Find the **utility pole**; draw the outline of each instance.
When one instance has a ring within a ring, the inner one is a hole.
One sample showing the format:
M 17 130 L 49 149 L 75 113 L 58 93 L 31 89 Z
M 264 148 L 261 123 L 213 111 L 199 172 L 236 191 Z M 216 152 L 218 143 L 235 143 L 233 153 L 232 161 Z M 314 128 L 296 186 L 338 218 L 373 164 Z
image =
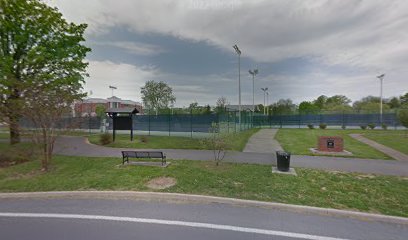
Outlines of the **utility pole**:
M 380 124 L 384 123 L 383 122 L 383 118 L 382 115 L 383 113 L 382 108 L 383 108 L 382 104 L 383 100 L 383 80 L 385 76 L 385 74 L 382 74 L 376 77 L 379 79 L 380 79 Z
M 239 99 L 239 130 L 241 130 L 241 90 L 240 73 L 240 60 L 241 52 L 237 45 L 234 45 L 233 47 L 236 52 L 238 56 L 238 83 Z
M 268 89 L 267 87 L 265 88 L 261 88 L 261 89 L 264 93 L 264 116 L 266 113 L 265 109 L 266 105 L 265 106 L 266 102 L 265 101 L 266 97 L 266 93 Z

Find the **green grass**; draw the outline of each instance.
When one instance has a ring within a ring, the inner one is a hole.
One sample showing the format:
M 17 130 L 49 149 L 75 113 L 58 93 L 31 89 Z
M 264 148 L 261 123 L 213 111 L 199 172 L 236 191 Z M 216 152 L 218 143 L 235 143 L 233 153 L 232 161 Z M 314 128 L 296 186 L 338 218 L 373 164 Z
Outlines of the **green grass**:
M 185 137 L 167 136 L 144 136 L 147 138 L 147 142 L 141 142 L 141 136 L 134 136 L 134 141 L 130 141 L 129 135 L 122 135 L 117 134 L 115 142 L 109 144 L 104 146 L 122 148 L 132 148 L 155 149 L 205 149 L 205 147 L 202 143 L 202 139 L 196 138 Z M 246 144 L 248 140 L 253 134 L 260 129 L 250 129 L 242 132 L 230 135 L 229 142 L 230 146 L 230 150 L 242 151 Z M 89 141 L 94 144 L 99 144 L 100 135 L 93 135 L 88 137 Z
M 171 165 L 166 168 L 139 166 L 120 166 L 121 158 L 111 158 L 68 157 L 54 156 L 49 173 L 43 173 L 39 171 L 40 165 L 39 161 L 33 161 L 0 170 L 0 192 L 60 191 L 87 190 L 117 190 L 154 191 L 144 186 L 150 179 L 161 176 L 175 177 L 177 181 L 177 185 L 162 191 L 168 192 L 209 195 L 295 204 L 342 209 L 360 210 L 361 211 L 408 217 L 408 178 L 353 174 L 296 168 L 298 176 L 272 174 L 270 166 L 250 164 L 243 164 L 223 163 L 217 168 L 213 162 L 189 161 L 171 161 Z
M 364 136 L 372 140 L 389 147 L 406 154 L 408 154 L 408 133 L 405 131 L 385 130 L 387 131 L 379 130 L 377 131 L 370 131 L 364 132 Z
M 378 159 L 393 159 L 385 154 L 373 148 L 350 137 L 348 134 L 353 133 L 362 133 L 369 132 L 369 130 L 336 130 L 328 129 L 324 130 L 318 129 L 279 129 L 276 138 L 280 143 L 285 150 L 297 155 L 315 155 L 310 152 L 309 148 L 317 148 L 318 136 L 339 136 L 343 137 L 344 141 L 344 149 L 353 153 L 353 157 L 361 158 Z

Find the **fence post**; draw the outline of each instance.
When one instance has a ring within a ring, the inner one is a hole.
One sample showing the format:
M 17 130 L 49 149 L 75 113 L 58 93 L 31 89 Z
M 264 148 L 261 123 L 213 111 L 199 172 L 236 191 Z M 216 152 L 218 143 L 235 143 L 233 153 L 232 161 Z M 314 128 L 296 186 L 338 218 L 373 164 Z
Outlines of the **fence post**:
M 301 125 L 301 114 L 299 110 L 298 119 L 298 124 L 299 124 L 298 128 L 300 129 Z
M 193 117 L 192 113 L 192 109 L 190 109 L 190 124 L 191 136 L 192 139 L 193 135 L 193 121 L 192 117 Z
M 150 116 L 151 118 L 150 114 L 150 110 L 149 108 L 148 115 L 148 128 L 149 135 L 150 137 L 151 126 L 151 122 L 150 124 L 151 121 Z
M 170 108 L 169 110 L 168 117 L 169 115 L 168 119 L 169 125 L 168 123 L 169 127 L 169 136 L 171 136 L 170 132 L 171 134 L 171 119 Z
M 235 131 L 234 129 L 235 133 L 237 132 L 236 119 L 236 113 L 238 112 L 234 111 L 234 121 Z
M 227 133 L 229 133 L 229 111 L 227 114 Z M 225 114 L 225 113 L 224 112 L 224 114 Z

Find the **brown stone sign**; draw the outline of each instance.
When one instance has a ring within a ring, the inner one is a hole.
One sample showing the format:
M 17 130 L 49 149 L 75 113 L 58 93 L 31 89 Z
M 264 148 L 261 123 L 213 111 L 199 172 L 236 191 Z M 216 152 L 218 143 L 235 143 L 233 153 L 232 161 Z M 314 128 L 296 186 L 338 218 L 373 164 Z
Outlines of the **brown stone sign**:
M 320 136 L 318 140 L 318 151 L 327 152 L 342 152 L 344 147 L 343 139 L 342 137 L 334 136 Z

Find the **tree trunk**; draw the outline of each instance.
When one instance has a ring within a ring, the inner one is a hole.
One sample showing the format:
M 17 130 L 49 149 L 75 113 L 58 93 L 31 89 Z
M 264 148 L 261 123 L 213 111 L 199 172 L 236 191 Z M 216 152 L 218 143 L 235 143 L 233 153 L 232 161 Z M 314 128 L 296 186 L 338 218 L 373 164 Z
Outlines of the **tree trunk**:
M 21 140 L 20 136 L 19 121 L 19 117 L 17 113 L 13 112 L 12 113 L 12 109 L 9 113 L 10 125 L 9 124 L 10 138 L 10 144 L 15 144 L 20 142 Z

